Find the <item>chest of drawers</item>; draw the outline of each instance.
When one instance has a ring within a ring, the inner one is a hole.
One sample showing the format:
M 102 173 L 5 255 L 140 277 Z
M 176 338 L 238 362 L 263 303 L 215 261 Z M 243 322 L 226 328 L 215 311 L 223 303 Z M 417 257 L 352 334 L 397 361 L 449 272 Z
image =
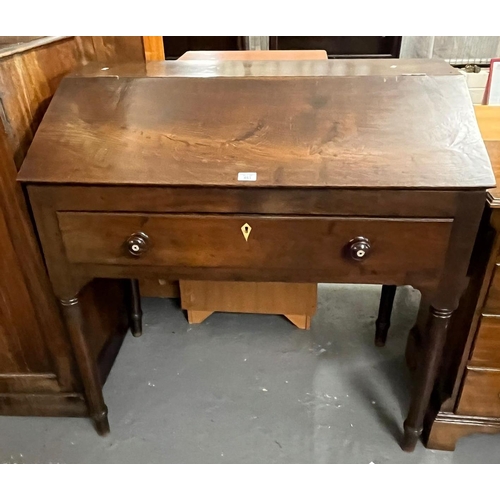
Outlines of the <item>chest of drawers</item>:
M 500 192 L 496 188 L 489 192 L 471 263 L 470 283 L 462 299 L 455 318 L 456 336 L 449 339 L 445 347 L 443 366 L 435 390 L 435 400 L 428 412 L 426 431 L 427 446 L 438 449 L 453 450 L 459 438 L 476 432 L 489 433 L 500 433 L 500 232 Z M 476 110 L 479 125 L 497 177 L 500 167 L 500 108 L 479 106 Z
M 494 184 L 490 163 L 478 130 L 463 78 L 442 62 L 401 61 L 395 69 L 388 61 L 316 61 L 248 62 L 153 63 L 143 67 L 108 69 L 105 77 L 91 69 L 63 81 L 39 129 L 19 177 L 26 184 L 54 290 L 60 300 L 85 387 L 89 411 L 100 433 L 110 431 L 97 366 L 88 351 L 88 315 L 79 300 L 80 289 L 95 278 L 132 279 L 160 276 L 173 279 L 314 283 L 323 282 L 406 284 L 419 288 L 431 306 L 425 309 L 427 342 L 419 367 L 401 446 L 411 452 L 419 438 L 451 317 L 466 284 L 468 266 L 488 187 Z

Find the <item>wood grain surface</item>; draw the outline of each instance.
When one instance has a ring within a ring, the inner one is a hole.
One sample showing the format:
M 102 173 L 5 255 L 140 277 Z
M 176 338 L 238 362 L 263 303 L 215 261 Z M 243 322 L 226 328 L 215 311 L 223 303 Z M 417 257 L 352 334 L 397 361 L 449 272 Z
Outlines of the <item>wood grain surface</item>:
M 457 414 L 468 415 L 475 415 L 487 417 L 500 417 L 500 370 L 471 368 L 467 368 L 465 379 L 457 410 Z
M 317 284 L 301 283 L 275 283 L 208 281 L 180 280 L 181 307 L 188 310 L 209 311 L 218 311 L 267 314 L 292 314 L 313 316 L 316 311 Z
M 367 76 L 362 78 L 345 77 L 164 79 L 160 78 L 69 78 L 62 82 L 25 160 L 19 179 L 32 182 L 231 186 L 329 187 L 412 188 L 469 188 L 492 187 L 495 183 L 487 153 L 479 132 L 462 76 L 407 76 L 381 77 Z M 240 182 L 238 175 L 242 172 L 255 172 L 256 182 Z
M 476 367 L 500 369 L 500 316 L 486 315 L 482 315 L 474 343 L 469 366 Z
M 340 76 L 380 76 L 391 77 L 405 75 L 436 76 L 461 75 L 459 71 L 443 61 L 436 59 L 401 59 L 397 60 L 381 59 L 358 59 L 354 60 L 344 59 L 340 60 L 320 60 L 298 61 L 291 60 L 277 61 L 238 61 L 234 60 L 208 61 L 199 60 L 195 61 L 155 61 L 144 64 L 128 63 L 108 64 L 106 70 L 102 70 L 103 65 L 98 63 L 91 63 L 75 71 L 72 76 L 77 78 L 102 76 L 111 78 L 134 77 L 157 77 L 161 78 L 176 77 L 247 77 L 297 77 L 312 76 L 317 77 Z
M 384 283 L 384 279 L 404 281 L 414 268 L 436 282 L 448 246 L 451 224 L 449 220 L 404 220 L 350 218 L 223 216 L 127 214 L 62 212 L 57 215 L 66 254 L 69 262 L 111 265 L 180 267 L 205 269 L 230 268 L 243 273 L 250 269 L 257 269 L 271 276 L 273 270 L 287 271 L 291 274 L 301 268 L 322 273 L 326 282 L 334 276 L 339 280 L 346 277 Z M 362 262 L 353 261 L 347 253 L 350 240 L 361 235 L 368 238 L 372 246 L 371 254 Z M 139 257 L 131 256 L 126 245 L 127 237 L 140 231 L 149 236 L 148 250 Z M 251 232 L 246 242 L 241 229 L 244 224 L 251 225 Z

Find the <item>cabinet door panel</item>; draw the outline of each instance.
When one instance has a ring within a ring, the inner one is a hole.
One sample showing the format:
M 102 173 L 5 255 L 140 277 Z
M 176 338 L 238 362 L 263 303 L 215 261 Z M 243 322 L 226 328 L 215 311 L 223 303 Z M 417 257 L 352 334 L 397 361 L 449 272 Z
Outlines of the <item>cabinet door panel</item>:
M 5 373 L 46 372 L 50 370 L 47 353 L 36 318 L 35 312 L 21 270 L 21 266 L 8 234 L 4 216 L 0 213 L 0 274 L 1 278 L 0 289 L 0 371 Z

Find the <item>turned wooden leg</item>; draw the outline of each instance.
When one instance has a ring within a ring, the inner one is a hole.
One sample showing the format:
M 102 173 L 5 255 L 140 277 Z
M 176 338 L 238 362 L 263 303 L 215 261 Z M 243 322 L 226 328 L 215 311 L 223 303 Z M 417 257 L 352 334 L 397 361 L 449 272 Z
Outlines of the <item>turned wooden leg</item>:
M 423 422 L 439 367 L 442 353 L 446 338 L 447 331 L 451 316 L 453 311 L 446 309 L 437 309 L 431 306 L 430 313 L 425 332 L 424 333 L 422 358 L 419 363 L 417 368 L 408 416 L 404 423 L 404 436 L 402 445 L 402 449 L 409 452 L 413 451 L 422 432 L 423 426 Z
M 383 285 L 381 295 L 378 316 L 376 322 L 375 345 L 381 347 L 385 346 L 388 331 L 390 326 L 390 322 L 394 300 L 397 287 L 394 285 Z
M 80 304 L 77 297 L 67 299 L 61 299 L 62 310 L 73 348 L 83 384 L 90 415 L 94 422 L 97 431 L 99 435 L 105 435 L 109 433 L 110 429 L 107 415 L 108 411 L 104 402 L 97 364 L 92 354 L 85 335 L 85 324 Z
M 136 279 L 130 279 L 131 289 L 131 301 L 130 322 L 131 326 L 130 326 L 133 337 L 140 337 L 142 334 L 142 318 L 141 299 L 139 287 L 139 281 Z

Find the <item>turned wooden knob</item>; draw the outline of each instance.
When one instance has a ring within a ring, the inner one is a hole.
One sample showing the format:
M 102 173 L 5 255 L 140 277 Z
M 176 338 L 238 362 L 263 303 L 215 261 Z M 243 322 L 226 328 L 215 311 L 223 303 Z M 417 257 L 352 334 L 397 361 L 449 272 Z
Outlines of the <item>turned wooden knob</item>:
M 350 255 L 353 260 L 360 261 L 364 260 L 370 253 L 371 247 L 369 240 L 366 237 L 359 236 L 349 241 L 349 247 Z
M 148 248 L 148 243 L 149 237 L 145 233 L 141 232 L 137 232 L 132 234 L 127 240 L 126 244 L 129 252 L 132 256 L 136 257 L 140 256 L 146 252 Z

